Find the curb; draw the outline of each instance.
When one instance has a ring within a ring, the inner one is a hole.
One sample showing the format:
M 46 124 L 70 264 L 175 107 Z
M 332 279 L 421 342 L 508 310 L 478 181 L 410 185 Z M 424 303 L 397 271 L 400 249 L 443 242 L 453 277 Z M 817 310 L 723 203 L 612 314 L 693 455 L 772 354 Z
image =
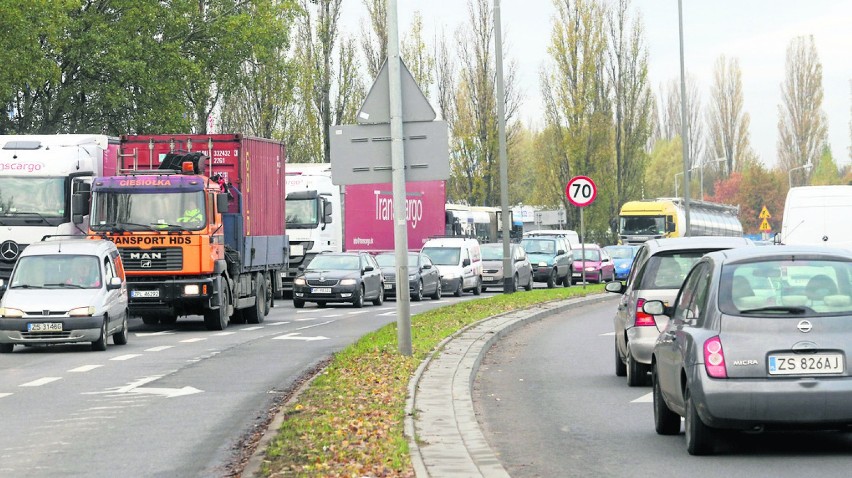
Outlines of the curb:
M 484 355 L 496 341 L 522 326 L 565 311 L 577 306 L 589 305 L 613 299 L 611 294 L 596 294 L 589 296 L 539 304 L 529 308 L 489 317 L 464 327 L 441 342 L 419 366 L 409 383 L 405 410 L 404 433 L 408 441 L 410 455 L 416 478 L 459 476 L 508 477 L 507 473 L 488 444 L 478 425 L 473 409 L 472 394 L 475 378 Z M 421 448 L 418 441 L 425 438 L 428 444 Z

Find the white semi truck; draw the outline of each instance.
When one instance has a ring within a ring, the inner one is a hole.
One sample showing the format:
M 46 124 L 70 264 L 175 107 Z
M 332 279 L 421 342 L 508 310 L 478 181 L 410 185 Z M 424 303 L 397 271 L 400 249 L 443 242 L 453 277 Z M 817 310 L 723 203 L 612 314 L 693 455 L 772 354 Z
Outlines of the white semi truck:
M 3 233 L 0 237 L 0 280 L 7 281 L 22 250 L 29 244 L 40 241 L 45 235 L 83 235 L 87 232 L 89 201 L 92 179 L 96 177 L 115 174 L 118 154 L 118 139 L 104 135 L 59 134 L 55 135 L 0 135 L 0 223 Z
M 295 164 L 290 162 L 286 169 L 286 223 L 290 244 L 290 259 L 288 271 L 282 273 L 282 291 L 289 294 L 292 290 L 294 277 L 299 274 L 299 267 L 307 265 L 313 257 L 322 252 L 342 252 L 343 226 L 341 192 L 341 186 L 332 184 L 330 163 Z

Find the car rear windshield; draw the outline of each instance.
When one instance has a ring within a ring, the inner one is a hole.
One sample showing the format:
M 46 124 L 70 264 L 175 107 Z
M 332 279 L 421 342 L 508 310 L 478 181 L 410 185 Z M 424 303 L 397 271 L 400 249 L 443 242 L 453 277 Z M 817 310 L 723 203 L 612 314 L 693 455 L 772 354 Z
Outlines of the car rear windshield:
M 693 264 L 709 251 L 705 250 L 691 250 L 676 252 L 664 252 L 653 255 L 649 258 L 642 274 L 637 280 L 636 289 L 679 289 Z
M 837 260 L 767 260 L 725 266 L 722 271 L 719 289 L 719 301 L 721 312 L 732 315 L 771 317 L 787 316 L 794 318 L 822 315 L 852 314 L 852 262 Z

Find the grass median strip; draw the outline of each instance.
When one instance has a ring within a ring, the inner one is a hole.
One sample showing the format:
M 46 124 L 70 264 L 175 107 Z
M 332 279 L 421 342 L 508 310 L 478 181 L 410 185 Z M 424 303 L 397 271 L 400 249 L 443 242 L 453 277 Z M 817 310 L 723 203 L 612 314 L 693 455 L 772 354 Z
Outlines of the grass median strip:
M 263 476 L 278 477 L 302 476 L 377 477 L 414 477 L 407 442 L 403 432 L 407 385 L 418 366 L 441 341 L 465 326 L 488 317 L 532 306 L 539 303 L 602 292 L 603 285 L 536 290 L 511 294 L 501 294 L 447 306 L 412 316 L 412 357 L 404 357 L 397 352 L 396 323 L 390 324 L 364 337 L 335 356 L 330 364 L 284 412 L 285 418 L 278 431 L 278 435 L 268 445 L 262 470 Z

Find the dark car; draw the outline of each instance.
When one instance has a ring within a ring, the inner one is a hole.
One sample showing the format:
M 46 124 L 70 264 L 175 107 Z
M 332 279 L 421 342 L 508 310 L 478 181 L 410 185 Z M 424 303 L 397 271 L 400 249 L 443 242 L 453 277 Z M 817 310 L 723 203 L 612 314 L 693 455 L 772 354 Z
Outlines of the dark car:
M 384 300 L 384 281 L 381 270 L 373 256 L 366 252 L 346 252 L 342 253 L 324 253 L 317 255 L 294 281 L 293 300 L 294 307 L 302 308 L 306 302 L 315 302 L 319 307 L 323 307 L 328 303 L 350 302 L 355 307 L 363 307 L 365 300 L 372 300 L 374 305 L 381 305 Z
M 488 287 L 497 288 L 503 291 L 503 259 L 503 243 L 490 243 L 481 245 L 483 271 L 482 292 Z M 523 287 L 526 290 L 531 290 L 533 285 L 532 266 L 525 250 L 520 244 L 512 243 L 510 247 L 510 262 L 512 266 L 513 283 L 516 291 Z
M 573 258 L 569 243 L 565 238 L 558 236 L 526 237 L 521 241 L 521 245 L 526 251 L 533 270 L 533 281 L 538 282 L 545 282 L 550 289 L 558 284 L 562 284 L 566 287 L 571 286 L 571 276 L 573 264 Z
M 652 356 L 653 396 L 655 427 L 658 434 L 674 435 L 680 432 L 680 417 L 684 417 L 687 452 L 694 455 L 713 453 L 717 444 L 732 442 L 722 431 L 756 432 L 793 429 L 848 430 L 852 420 L 852 373 L 846 362 L 852 351 L 852 252 L 823 246 L 774 246 L 730 249 L 707 254 L 691 268 L 671 307 L 658 300 L 645 302 L 643 311 L 654 316 L 666 315 L 670 320 L 657 339 Z
M 424 295 L 428 296 L 438 301 L 442 296 L 440 276 L 438 270 L 427 255 L 411 251 L 408 255 L 408 273 L 409 291 L 411 299 L 415 301 L 421 301 Z M 384 277 L 384 293 L 386 298 L 396 298 L 396 257 L 394 252 L 379 253 L 375 257 Z

